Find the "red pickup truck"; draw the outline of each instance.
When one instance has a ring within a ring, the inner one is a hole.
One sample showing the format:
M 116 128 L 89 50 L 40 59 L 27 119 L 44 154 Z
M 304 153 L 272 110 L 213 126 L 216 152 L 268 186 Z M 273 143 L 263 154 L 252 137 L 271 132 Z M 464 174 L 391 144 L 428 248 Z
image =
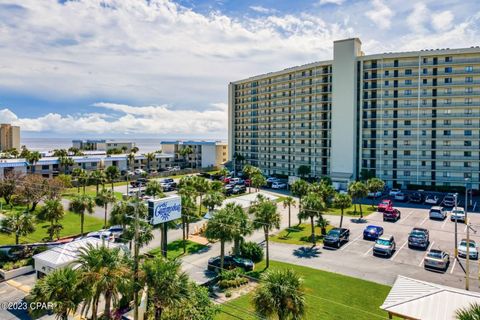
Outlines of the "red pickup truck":
M 399 210 L 392 207 L 388 208 L 383 212 L 383 221 L 398 221 L 401 217 L 401 213 Z
M 387 211 L 385 210 L 389 209 L 393 207 L 393 202 L 390 200 L 387 199 L 382 201 L 378 204 L 377 210 L 380 212 Z

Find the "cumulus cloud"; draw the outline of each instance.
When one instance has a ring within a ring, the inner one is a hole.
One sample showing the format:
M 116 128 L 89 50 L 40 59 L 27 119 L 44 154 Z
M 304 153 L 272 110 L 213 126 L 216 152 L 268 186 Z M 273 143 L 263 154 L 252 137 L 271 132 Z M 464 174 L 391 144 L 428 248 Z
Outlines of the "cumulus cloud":
M 372 3 L 372 9 L 366 12 L 366 16 L 380 28 L 383 29 L 388 29 L 391 24 L 391 20 L 394 15 L 394 12 L 381 0 L 372 0 L 371 5 Z
M 157 106 L 133 106 L 121 104 L 99 102 L 93 105 L 101 111 L 74 115 L 62 115 L 58 113 L 51 113 L 35 118 L 25 118 L 19 117 L 9 109 L 0 109 L 0 119 L 6 119 L 12 124 L 21 126 L 22 130 L 32 132 L 48 132 L 64 134 L 90 133 L 116 135 L 124 134 L 141 135 L 168 135 L 213 136 L 225 138 L 227 126 L 227 106 L 223 103 L 216 103 L 208 109 L 202 111 L 194 110 L 174 110 L 170 107 L 165 105 Z
M 418 2 L 420 3 L 416 3 L 412 11 L 408 16 L 407 19 L 407 23 L 413 32 L 422 33 L 426 31 L 425 23 L 427 22 L 431 14 L 429 10 L 425 4 Z
M 443 11 L 438 13 L 434 13 L 432 16 L 432 25 L 435 30 L 440 31 L 444 31 L 449 29 L 452 27 L 452 23 L 454 19 L 454 16 L 452 12 L 448 10 Z
M 331 4 L 340 5 L 345 1 L 343 0 L 320 0 L 318 3 L 318 5 L 322 5 Z
M 277 10 L 271 8 L 267 8 L 259 5 L 255 6 L 250 6 L 249 8 L 254 11 L 260 13 L 265 14 L 269 14 L 277 12 Z

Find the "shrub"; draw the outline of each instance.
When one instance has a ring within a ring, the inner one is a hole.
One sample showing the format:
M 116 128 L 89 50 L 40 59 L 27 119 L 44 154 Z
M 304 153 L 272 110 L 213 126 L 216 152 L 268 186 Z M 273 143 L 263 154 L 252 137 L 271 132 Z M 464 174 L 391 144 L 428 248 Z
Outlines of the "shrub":
M 2 267 L 3 270 L 5 271 L 9 271 L 20 268 L 25 266 L 32 265 L 33 265 L 33 259 L 31 258 L 27 258 L 29 259 L 25 259 L 19 260 L 15 262 L 12 261 L 4 263 Z
M 241 246 L 240 250 L 242 258 L 250 259 L 254 262 L 257 263 L 263 260 L 264 252 L 262 247 L 258 244 L 254 242 L 244 242 Z
M 244 277 L 243 270 L 237 268 L 237 269 L 230 270 L 226 271 L 222 271 L 219 276 L 219 280 L 218 284 L 220 289 L 236 288 L 245 284 L 248 283 L 248 279 Z
M 230 298 L 232 296 L 232 292 L 229 290 L 228 289 L 225 293 L 225 297 L 228 298 Z

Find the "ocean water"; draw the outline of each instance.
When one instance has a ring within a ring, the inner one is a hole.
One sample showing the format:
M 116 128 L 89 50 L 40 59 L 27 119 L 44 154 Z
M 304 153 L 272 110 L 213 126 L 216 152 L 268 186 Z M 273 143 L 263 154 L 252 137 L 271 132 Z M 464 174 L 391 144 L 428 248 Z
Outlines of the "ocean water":
M 26 145 L 28 149 L 36 151 L 45 152 L 51 151 L 55 149 L 67 149 L 72 147 L 72 138 L 21 138 L 21 145 Z M 130 139 L 105 139 L 107 140 L 130 141 L 135 142 L 141 153 L 146 153 L 156 151 L 161 149 L 160 144 L 161 139 L 147 138 L 141 138 L 137 139 L 134 138 Z M 168 139 L 171 140 L 176 140 L 174 139 Z

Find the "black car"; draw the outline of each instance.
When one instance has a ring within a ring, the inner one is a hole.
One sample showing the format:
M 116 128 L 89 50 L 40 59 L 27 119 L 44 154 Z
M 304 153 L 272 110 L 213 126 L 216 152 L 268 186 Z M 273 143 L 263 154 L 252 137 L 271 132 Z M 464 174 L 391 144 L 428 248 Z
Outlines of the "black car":
M 226 196 L 228 196 L 232 194 L 233 194 L 233 192 L 235 185 L 233 184 L 228 184 L 224 186 L 223 191 Z
M 329 231 L 325 237 L 323 242 L 324 246 L 340 248 L 340 247 L 344 242 L 348 242 L 350 233 L 349 229 L 343 228 L 334 228 Z
M 130 185 L 135 188 L 143 186 L 147 186 L 145 185 L 147 184 L 149 180 L 145 178 L 138 178 L 137 180 L 133 181 L 130 182 Z
M 177 186 L 177 183 L 173 180 L 175 179 L 169 178 L 164 179 L 162 182 L 165 183 L 167 183 L 174 188 L 178 187 Z
M 410 202 L 417 203 L 423 203 L 424 197 L 423 199 L 423 195 L 417 192 L 416 192 L 410 195 Z
M 413 228 L 408 238 L 408 244 L 409 248 L 415 247 L 416 248 L 420 248 L 425 250 L 428 248 L 429 244 L 429 232 L 427 229 L 421 228 Z
M 443 201 L 443 205 L 447 207 L 454 207 L 456 202 L 456 200 L 458 196 L 458 194 L 454 193 L 449 193 L 444 197 Z
M 238 185 L 238 184 L 234 186 L 232 190 L 232 194 L 242 194 L 246 192 L 246 186 L 244 185 Z
M 254 268 L 254 264 L 252 260 L 231 256 L 224 256 L 224 267 L 222 268 L 229 270 L 237 268 L 241 268 L 247 271 L 252 271 Z M 208 265 L 207 269 L 210 271 L 214 271 L 216 272 L 220 270 L 221 260 L 220 256 L 216 257 L 208 259 Z

